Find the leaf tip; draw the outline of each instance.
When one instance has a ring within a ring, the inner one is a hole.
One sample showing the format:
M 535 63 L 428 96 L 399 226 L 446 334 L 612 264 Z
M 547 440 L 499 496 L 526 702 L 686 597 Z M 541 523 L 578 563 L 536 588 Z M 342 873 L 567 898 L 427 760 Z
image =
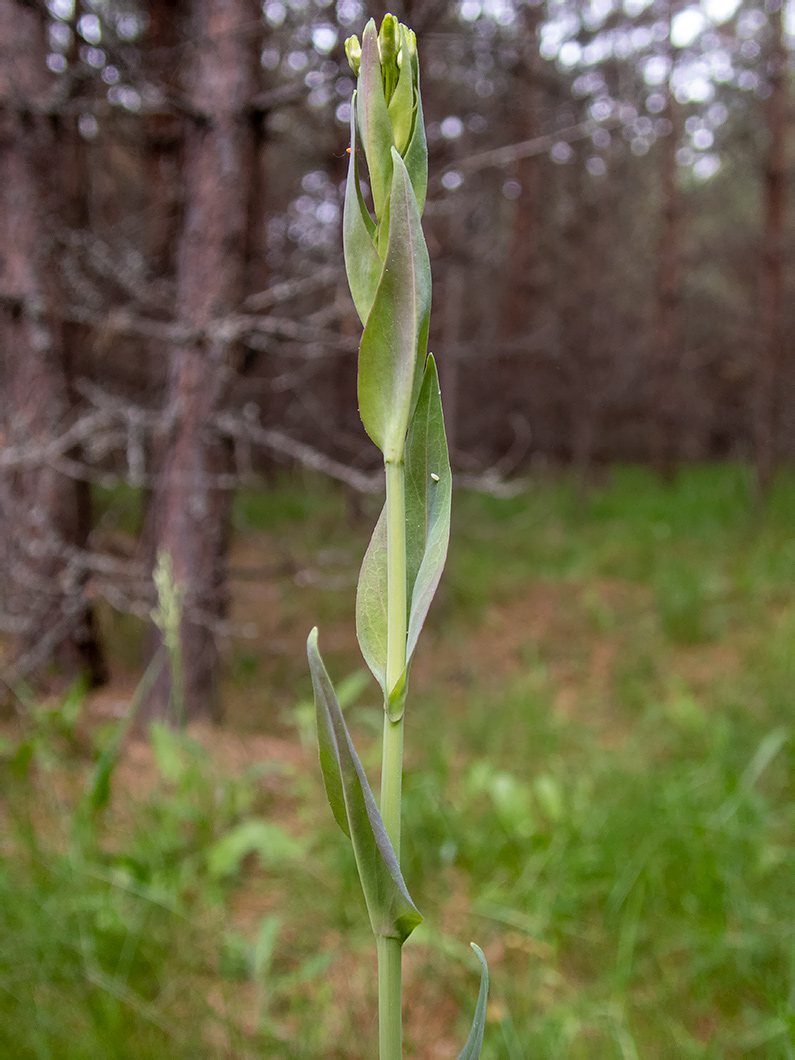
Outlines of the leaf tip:
M 471 941 L 470 946 L 474 951 L 481 965 L 481 980 L 476 1007 L 471 1030 L 464 1048 L 459 1055 L 458 1060 L 479 1060 L 481 1051 L 486 1020 L 488 990 L 489 986 L 488 967 L 484 953 L 477 944 Z
M 481 964 L 485 968 L 487 968 L 487 962 L 484 954 L 481 948 L 474 942 L 470 942 L 470 946 L 473 950 L 477 956 Z

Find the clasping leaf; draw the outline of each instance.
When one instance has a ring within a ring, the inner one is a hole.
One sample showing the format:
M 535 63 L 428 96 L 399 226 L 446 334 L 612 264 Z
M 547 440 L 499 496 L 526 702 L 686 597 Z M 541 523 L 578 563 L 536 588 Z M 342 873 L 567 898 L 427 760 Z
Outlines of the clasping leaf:
M 410 604 L 407 649 L 407 659 L 411 660 L 423 625 L 440 580 L 446 560 L 450 533 L 452 481 L 437 369 L 433 355 L 429 354 L 416 408 L 407 437 L 405 462 L 407 571 Z
M 392 184 L 389 205 L 389 234 L 380 282 L 363 332 L 360 349 L 358 377 L 359 410 L 365 429 L 389 462 L 402 460 L 407 429 L 418 394 L 426 353 L 431 301 L 431 280 L 430 265 L 417 204 L 406 167 L 394 147 L 391 152 L 393 164 Z
M 409 42 L 413 41 L 413 47 L 410 47 L 410 53 L 416 102 L 416 112 L 410 141 L 403 157 L 417 201 L 418 211 L 422 215 L 426 200 L 428 176 L 428 155 L 419 78 L 419 65 L 414 35 L 409 31 Z
M 392 177 L 392 162 L 391 149 L 394 143 L 394 136 L 384 93 L 377 31 L 374 20 L 370 19 L 365 28 L 362 41 L 357 96 L 355 103 L 358 113 L 358 123 L 368 165 L 373 202 L 377 219 L 381 218 L 389 193 Z
M 332 684 L 319 653 L 316 627 L 308 636 L 307 651 L 314 692 L 318 731 L 319 757 L 328 799 L 337 823 L 351 839 L 373 931 L 376 936 L 396 938 L 402 944 L 422 919 L 408 893 L 399 865 L 365 774 L 349 734 Z
M 358 584 L 356 603 L 357 636 L 365 660 L 384 691 L 385 706 L 392 721 L 400 717 L 407 689 L 408 670 L 419 636 L 444 568 L 449 540 L 452 481 L 436 365 L 433 356 L 429 355 L 414 413 L 405 443 L 405 480 L 408 628 L 406 669 L 393 690 L 386 687 L 387 625 L 387 556 L 386 509 L 382 510 L 363 561 Z
M 354 92 L 351 109 L 351 137 L 349 165 L 343 212 L 343 247 L 346 270 L 353 301 L 362 324 L 366 323 L 373 303 L 383 267 L 374 242 L 376 227 L 363 200 L 359 179 L 359 152 L 356 115 L 356 92 Z

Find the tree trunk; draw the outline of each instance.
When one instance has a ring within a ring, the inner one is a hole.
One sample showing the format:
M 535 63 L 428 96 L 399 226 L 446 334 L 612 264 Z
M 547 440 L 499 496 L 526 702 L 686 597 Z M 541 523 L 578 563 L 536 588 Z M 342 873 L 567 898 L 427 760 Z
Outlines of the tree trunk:
M 567 168 L 565 192 L 569 208 L 559 234 L 557 268 L 567 281 L 557 284 L 555 309 L 558 321 L 565 386 L 564 429 L 556 446 L 570 462 L 579 501 L 584 504 L 588 499 L 596 456 L 602 439 L 608 390 L 610 351 L 616 342 L 615 308 L 611 298 L 614 258 L 609 223 L 615 208 L 618 179 L 614 172 L 606 179 L 592 177 L 585 165 L 586 145 L 575 145 L 575 158 Z
M 678 315 L 680 291 L 679 261 L 680 197 L 678 186 L 676 153 L 680 137 L 681 114 L 671 86 L 672 72 L 666 86 L 666 104 L 662 115 L 669 123 L 668 133 L 660 143 L 661 214 L 652 352 L 654 367 L 651 373 L 651 407 L 649 411 L 651 465 L 663 475 L 670 476 L 673 470 L 681 415 L 681 377 L 678 347 Z M 669 0 L 669 23 L 672 23 L 676 8 L 674 2 Z M 668 57 L 673 61 L 673 50 L 669 39 Z
M 448 265 L 443 290 L 443 333 L 444 357 L 440 359 L 440 370 L 444 399 L 444 411 L 446 431 L 451 458 L 455 460 L 455 451 L 459 441 L 459 426 L 458 401 L 460 386 L 460 374 L 459 367 L 461 352 L 460 346 L 464 327 L 464 318 L 466 287 L 465 267 L 458 254 L 454 253 Z M 451 242 L 455 238 L 451 232 Z
M 759 289 L 760 303 L 760 348 L 756 371 L 753 414 L 757 496 L 763 497 L 769 489 L 777 461 L 779 403 L 777 399 L 782 357 L 783 266 L 784 256 L 784 229 L 786 202 L 786 116 L 787 101 L 786 56 L 783 33 L 782 6 L 769 7 L 769 29 L 768 75 L 770 90 L 766 110 L 767 148 L 764 172 L 764 221 Z
M 245 267 L 255 156 L 255 132 L 249 106 L 257 85 L 261 14 L 256 0 L 192 0 L 187 27 L 186 98 L 192 119 L 186 130 L 184 165 L 185 206 L 176 267 L 177 317 L 197 333 L 196 339 L 171 350 L 167 402 L 171 433 L 152 507 L 157 553 L 170 556 L 174 578 L 185 592 L 179 642 L 184 688 L 173 689 L 173 674 L 168 670 L 157 685 L 149 710 L 167 717 L 173 703 L 184 703 L 184 719 L 206 714 L 219 718 L 217 625 L 226 615 L 226 568 L 231 492 L 223 477 L 231 471 L 230 448 L 213 430 L 212 420 L 222 406 L 237 366 L 238 350 L 223 334 L 222 319 L 237 309 L 245 293 Z
M 18 635 L 17 654 L 8 679 L 26 679 L 56 661 L 70 678 L 83 671 L 93 685 L 105 679 L 104 663 L 95 632 L 92 608 L 85 598 L 86 570 L 81 557 L 90 525 L 87 488 L 64 475 L 54 463 L 45 462 L 43 448 L 70 425 L 71 411 L 58 260 L 53 236 L 67 213 L 64 186 L 69 177 L 53 162 L 63 153 L 64 141 L 56 121 L 45 112 L 52 85 L 47 66 L 47 10 L 17 0 L 0 0 L 0 193 L 3 230 L 0 264 L 0 385 L 2 389 L 2 441 L 9 446 L 22 447 L 31 458 L 26 467 L 0 478 L 0 535 L 3 541 L 3 597 L 9 625 Z
M 609 251 L 604 222 L 609 190 L 589 177 L 583 159 L 579 158 L 574 167 L 577 206 L 563 235 L 568 245 L 568 267 L 569 283 L 564 293 L 561 317 L 561 330 L 567 364 L 571 422 L 570 431 L 571 461 L 580 501 L 587 500 L 604 399 L 604 386 L 601 355 L 609 329 L 605 308 Z
M 184 149 L 185 117 L 177 108 L 171 109 L 166 104 L 178 98 L 181 90 L 180 75 L 184 60 L 180 45 L 186 32 L 187 0 L 149 0 L 147 34 L 142 53 L 143 70 L 149 94 L 163 104 L 144 118 L 143 157 L 147 187 L 147 203 L 143 242 L 150 288 L 155 294 L 154 304 L 149 310 L 169 321 L 174 316 L 173 291 L 184 194 Z M 139 543 L 139 554 L 143 563 L 150 567 L 155 566 L 157 546 L 154 529 L 154 493 L 150 486 L 141 487 L 142 534 Z M 164 384 L 164 369 L 168 367 L 171 351 L 166 341 L 152 338 L 145 342 L 143 352 L 148 361 L 147 376 L 150 390 L 160 394 Z M 148 437 L 144 463 L 155 475 L 163 470 L 160 464 L 167 453 L 164 445 L 154 445 Z
M 539 292 L 539 205 L 541 200 L 540 177 L 541 160 L 537 155 L 520 158 L 516 165 L 517 202 L 506 272 L 506 283 L 502 319 L 503 338 L 514 339 L 529 332 L 538 308 Z M 523 61 L 515 86 L 516 104 L 511 134 L 517 142 L 534 139 L 539 133 L 539 115 L 541 108 L 541 61 L 538 51 L 538 33 L 542 12 L 540 6 L 524 10 Z
M 163 107 L 146 116 L 145 137 L 145 160 L 148 191 L 146 246 L 150 275 L 156 280 L 173 277 L 176 265 L 175 259 L 179 230 L 181 199 L 181 177 L 184 125 L 182 116 Z M 147 81 L 165 102 L 170 102 L 179 92 L 180 46 L 182 33 L 185 29 L 185 14 L 186 0 L 150 0 L 148 7 L 149 19 L 144 57 Z

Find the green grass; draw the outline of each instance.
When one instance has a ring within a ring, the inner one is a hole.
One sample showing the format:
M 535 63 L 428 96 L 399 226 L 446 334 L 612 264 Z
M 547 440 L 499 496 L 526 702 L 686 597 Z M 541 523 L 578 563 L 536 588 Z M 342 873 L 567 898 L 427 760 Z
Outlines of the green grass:
M 793 968 L 793 747 L 789 728 L 767 728 L 726 706 L 724 715 L 712 720 L 699 703 L 675 700 L 649 708 L 615 748 L 596 748 L 580 724 L 553 724 L 548 713 L 527 707 L 538 699 L 538 689 L 518 683 L 511 691 L 511 735 L 496 747 L 485 703 L 479 709 L 481 732 L 470 723 L 466 741 L 488 751 L 451 772 L 445 754 L 429 769 L 420 767 L 407 778 L 407 819 L 412 821 L 408 876 L 419 879 L 429 900 L 447 865 L 454 864 L 464 877 L 471 906 L 470 933 L 497 944 L 504 957 L 493 969 L 495 1006 L 523 1044 L 509 1055 L 554 1057 L 791 1056 Z M 491 1027 L 485 1056 L 505 1056 L 504 1028 Z
M 512 501 L 465 494 L 455 498 L 451 559 L 415 664 L 413 703 L 407 720 L 403 866 L 410 890 L 426 920 L 406 946 L 406 1056 L 456 1055 L 466 1035 L 478 982 L 468 940 L 480 942 L 490 960 L 492 991 L 483 1059 L 791 1060 L 795 1054 L 795 481 L 784 475 L 764 513 L 753 510 L 743 468 L 691 468 L 665 486 L 638 468 L 617 468 L 585 506 L 566 482 L 540 482 Z M 329 666 L 345 683 L 346 712 L 372 781 L 380 758 L 376 686 L 364 682 L 348 616 L 367 528 L 352 525 L 335 491 L 280 485 L 276 494 L 239 501 L 238 532 L 244 546 L 289 555 L 290 563 L 271 579 L 280 635 L 296 652 L 275 656 L 269 634 L 236 647 L 227 684 L 230 715 L 245 733 L 176 741 L 158 730 L 147 755 L 149 784 L 119 768 L 108 808 L 89 813 L 81 797 L 109 732 L 88 726 L 76 706 L 37 713 L 23 729 L 8 732 L 0 813 L 8 825 L 0 852 L 0 1056 L 370 1058 L 377 1032 L 369 934 L 352 854 L 328 811 L 314 754 L 302 642 L 318 611 L 324 614 Z M 295 569 L 329 570 L 316 558 L 320 549 L 336 551 L 333 587 L 311 579 L 296 586 Z

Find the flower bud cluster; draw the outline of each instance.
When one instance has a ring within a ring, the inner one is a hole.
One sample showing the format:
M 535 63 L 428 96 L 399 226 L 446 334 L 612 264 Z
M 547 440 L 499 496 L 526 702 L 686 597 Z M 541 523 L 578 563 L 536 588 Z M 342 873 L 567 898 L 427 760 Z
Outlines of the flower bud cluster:
M 355 98 L 356 124 L 370 175 L 377 221 L 379 221 L 388 196 L 391 173 L 391 147 L 395 148 L 407 164 L 421 209 L 423 205 L 427 178 L 427 156 L 419 90 L 419 68 L 415 33 L 393 15 L 386 14 L 378 32 L 374 21 L 370 20 L 365 28 L 361 44 L 355 35 L 345 41 L 346 56 L 357 79 Z
M 358 79 L 351 106 L 351 149 L 343 215 L 343 241 L 346 269 L 354 305 L 364 328 L 360 347 L 358 385 L 360 414 L 366 430 L 388 463 L 400 463 L 425 368 L 431 296 L 430 264 L 421 221 L 427 186 L 427 152 L 419 84 L 419 69 L 415 34 L 392 15 L 386 15 L 379 32 L 373 19 L 366 24 L 361 43 L 353 36 L 346 43 L 346 53 Z M 365 162 L 372 206 L 367 202 L 361 162 Z

